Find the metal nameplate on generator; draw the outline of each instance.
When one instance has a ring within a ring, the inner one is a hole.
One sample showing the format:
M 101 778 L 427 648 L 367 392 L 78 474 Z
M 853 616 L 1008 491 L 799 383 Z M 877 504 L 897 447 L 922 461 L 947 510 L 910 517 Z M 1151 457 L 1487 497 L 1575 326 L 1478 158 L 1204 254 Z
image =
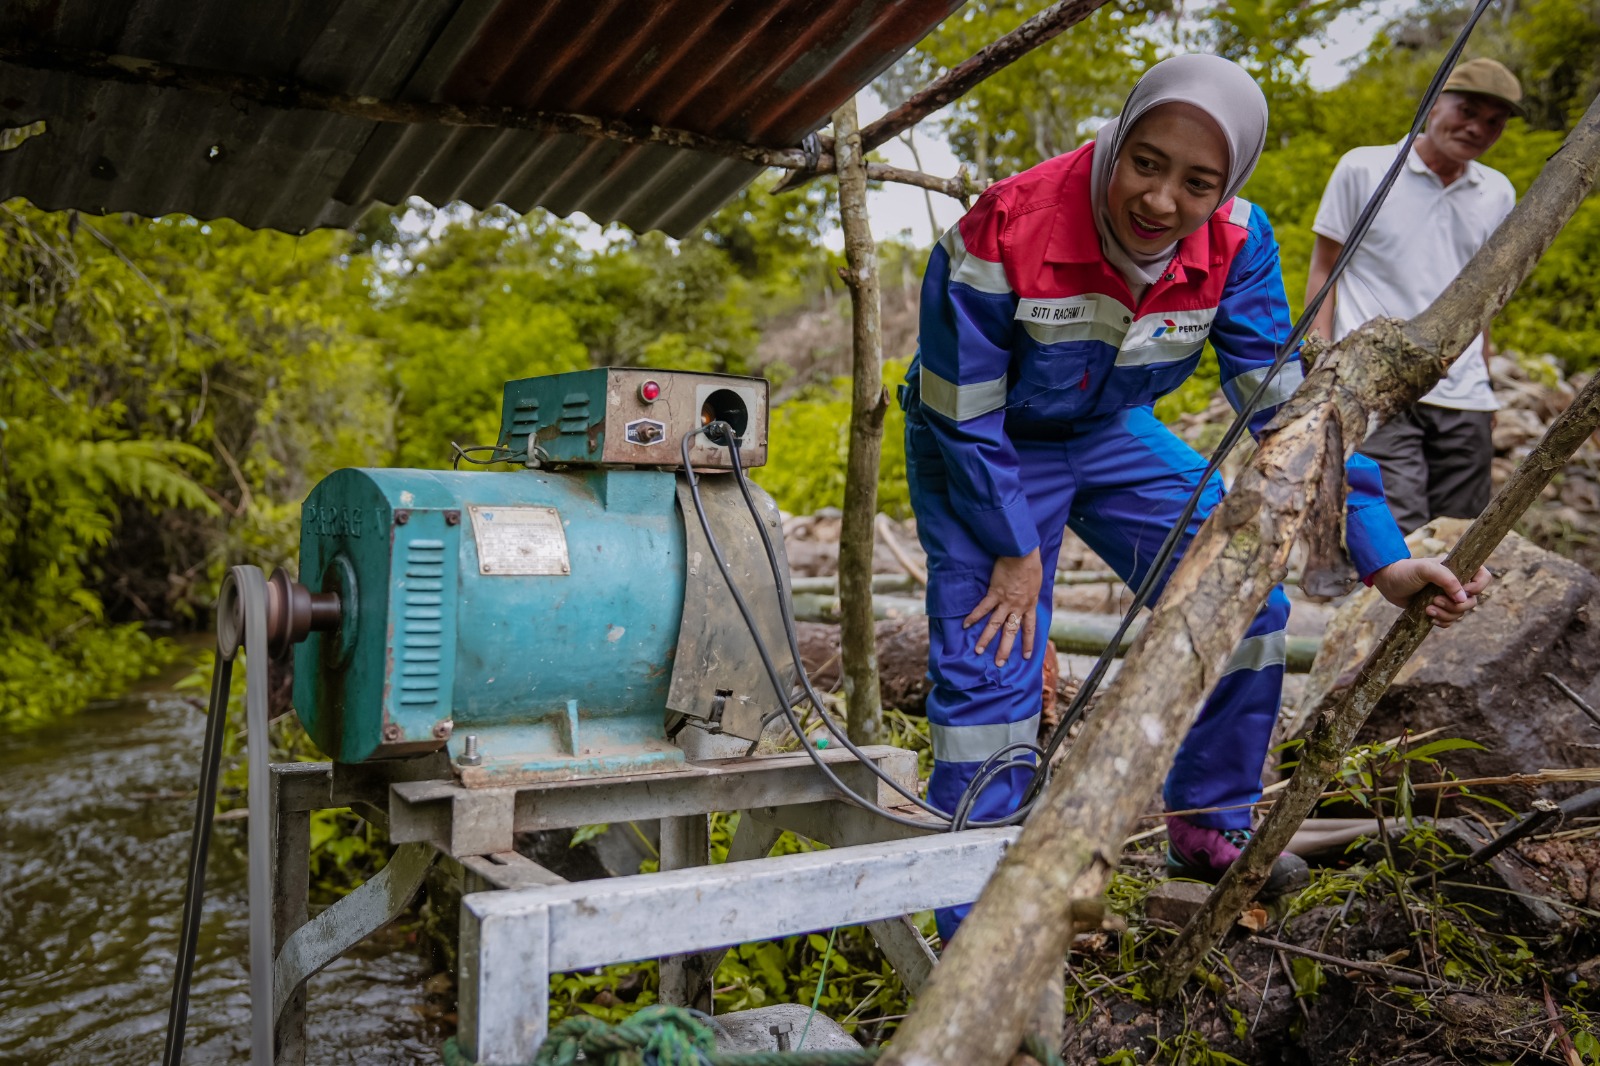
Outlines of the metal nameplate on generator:
M 480 574 L 491 576 L 557 576 L 570 574 L 570 563 L 564 527 L 559 512 L 551 507 L 504 507 L 470 506 L 469 511 L 478 554 Z

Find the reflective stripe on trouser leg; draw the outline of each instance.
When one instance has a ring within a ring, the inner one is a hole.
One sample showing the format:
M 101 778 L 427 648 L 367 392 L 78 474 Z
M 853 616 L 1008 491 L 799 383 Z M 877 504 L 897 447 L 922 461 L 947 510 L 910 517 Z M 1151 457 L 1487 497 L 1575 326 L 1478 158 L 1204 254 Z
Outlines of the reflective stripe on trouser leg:
M 1022 659 L 1020 641 L 1003 668 L 994 664 L 995 647 L 992 643 L 981 657 L 973 649 L 983 628 L 980 624 L 963 630 L 960 617 L 930 617 L 929 622 L 931 688 L 925 706 L 936 756 L 928 787 L 929 802 L 953 815 L 967 787 L 987 759 L 1011 743 L 1036 742 L 1042 693 L 1042 655 L 1049 623 L 1049 610 L 1041 608 L 1037 613 L 1038 635 L 1032 660 Z M 981 823 L 1016 811 L 1032 772 L 1018 766 L 1000 773 L 977 795 L 968 820 Z M 940 935 L 947 943 L 971 906 L 965 905 L 936 911 L 935 918 Z M 1016 721 L 1010 719 L 1029 707 L 1033 712 Z
M 1038 526 L 1043 580 L 1037 613 L 1035 654 L 1031 660 L 1022 659 L 1020 637 L 1004 668 L 994 665 L 997 641 L 980 658 L 974 650 L 984 626 L 962 627 L 962 619 L 982 599 L 994 566 L 994 557 L 977 544 L 961 518 L 951 510 L 944 463 L 926 428 L 907 418 L 907 474 L 920 540 L 928 556 L 929 676 L 933 683 L 925 706 L 936 756 L 927 796 L 932 803 L 952 814 L 983 762 L 1010 743 L 1036 742 L 1042 691 L 1042 668 L 1050 618 L 1050 592 L 1073 488 L 1062 445 L 1020 443 L 1030 510 Z M 980 795 L 970 815 L 971 821 L 988 821 L 1015 811 L 1031 773 L 1018 767 L 1000 774 Z M 940 933 L 947 941 L 968 909 L 965 905 L 935 913 Z
M 1128 582 L 1137 586 L 1204 470 L 1206 461 L 1156 419 L 1149 408 L 1127 409 L 1080 439 L 1072 460 L 1078 485 L 1070 527 Z M 1260 773 L 1281 700 L 1283 634 L 1290 606 L 1279 588 L 1271 594 L 1179 750 L 1164 793 L 1169 810 L 1232 805 L 1240 809 L 1195 818 L 1198 823 L 1216 828 L 1245 828 L 1251 823 L 1247 805 L 1260 796 Z M 1173 560 L 1175 568 L 1201 524 L 1223 496 L 1221 479 L 1213 475 Z
M 1042 639 L 1037 639 L 1035 656 L 1030 660 L 1021 657 L 1020 638 L 1005 666 L 994 665 L 995 645 L 991 644 L 980 657 L 974 650 L 982 625 L 963 629 L 961 617 L 929 618 L 931 688 L 926 705 L 935 758 L 927 798 L 945 812 L 953 814 L 968 783 L 988 758 L 1012 743 L 1034 743 L 1037 737 L 1042 693 Z M 981 793 L 970 818 L 983 822 L 1013 812 L 1027 784 L 1027 771 L 1018 769 L 999 777 Z M 1041 635 L 1048 627 L 1048 612 L 1037 611 Z
M 1253 622 L 1181 746 L 1165 785 L 1164 798 L 1168 810 L 1220 807 L 1234 808 L 1209 814 L 1188 816 L 1192 822 L 1217 829 L 1248 828 L 1251 824 L 1251 805 L 1261 797 L 1261 771 L 1281 701 L 1289 602 L 1281 587 L 1275 588 Z

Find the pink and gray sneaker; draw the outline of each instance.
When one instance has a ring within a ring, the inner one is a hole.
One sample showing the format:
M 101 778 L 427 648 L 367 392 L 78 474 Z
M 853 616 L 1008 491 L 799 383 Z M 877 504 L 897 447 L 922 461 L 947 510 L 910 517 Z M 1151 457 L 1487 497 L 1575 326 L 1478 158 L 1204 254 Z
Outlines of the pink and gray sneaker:
M 1219 830 L 1197 825 L 1180 816 L 1167 815 L 1166 820 L 1168 835 L 1167 864 L 1169 876 L 1215 883 L 1239 856 L 1253 834 L 1249 829 Z M 1309 882 L 1309 869 L 1303 858 L 1283 852 L 1276 859 L 1266 882 L 1258 894 L 1259 899 L 1269 900 L 1303 887 Z

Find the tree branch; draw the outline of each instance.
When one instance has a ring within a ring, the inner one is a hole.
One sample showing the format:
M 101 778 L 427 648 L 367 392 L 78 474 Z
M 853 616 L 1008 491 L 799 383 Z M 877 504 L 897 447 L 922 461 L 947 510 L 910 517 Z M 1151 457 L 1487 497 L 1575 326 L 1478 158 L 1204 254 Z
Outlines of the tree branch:
M 969 176 L 963 165 L 954 178 L 943 178 L 916 171 L 911 171 L 881 163 L 867 163 L 866 175 L 869 180 L 895 182 L 942 193 L 966 204 L 973 198 L 982 193 L 989 183 L 975 180 Z
M 1432 628 L 1424 608 L 1438 590 L 1431 588 L 1420 593 L 1374 649 L 1349 685 L 1329 691 L 1316 710 L 1295 774 L 1239 861 L 1230 869 L 1169 950 L 1152 987 L 1158 996 L 1172 995 L 1231 924 L 1232 918 L 1265 882 L 1273 860 L 1315 804 L 1371 710 Z M 1600 161 L 1600 102 L 1598 98 L 1560 151 L 1545 168 L 1526 197 L 1444 293 L 1401 333 L 1434 346 L 1420 362 L 1433 369 L 1449 366 L 1441 352 L 1458 352 L 1477 334 L 1530 271 L 1593 184 Z M 1450 553 L 1445 562 L 1460 579 L 1472 576 L 1555 474 L 1600 423 L 1600 381 L 1590 383 L 1556 421 Z M 1343 359 L 1358 349 L 1362 330 L 1333 349 L 1334 358 Z
M 1084 19 L 1105 4 L 1108 0 L 1061 0 L 982 49 L 912 96 L 899 106 L 862 130 L 863 151 L 871 151 L 963 95 L 984 80 Z
M 849 270 L 845 272 L 852 305 L 852 393 L 838 579 L 840 588 L 842 669 L 847 699 L 848 736 L 859 744 L 879 742 L 883 732 L 880 684 L 872 603 L 872 578 L 877 485 L 887 395 L 882 383 L 881 305 L 878 258 L 870 228 L 866 201 L 867 173 L 857 120 L 857 107 L 853 97 L 834 113 L 839 171 L 840 213 Z
M 1398 322 L 1377 319 L 1329 351 L 1280 413 L 1256 456 L 1196 536 L 1119 673 L 976 905 L 882 1061 L 887 1066 L 1004 1062 L 1025 1027 L 1032 995 L 1066 951 L 1071 901 L 1102 894 L 1125 840 L 1135 828 L 1153 784 L 1161 779 L 1241 637 L 1276 583 L 1286 574 L 1291 549 L 1307 523 L 1312 491 L 1329 464 L 1341 465 L 1378 414 L 1419 398 L 1460 351 L 1420 350 Z M 1488 256 L 1501 256 L 1507 243 L 1524 250 L 1519 274 L 1500 279 L 1498 303 L 1462 314 L 1491 316 L 1582 201 L 1600 158 L 1600 106 L 1598 101 L 1569 140 L 1564 157 L 1588 160 L 1583 166 L 1548 168 L 1537 182 L 1561 187 L 1558 196 L 1530 194 L 1492 238 Z M 1250 846 L 1259 856 L 1276 854 L 1262 835 Z

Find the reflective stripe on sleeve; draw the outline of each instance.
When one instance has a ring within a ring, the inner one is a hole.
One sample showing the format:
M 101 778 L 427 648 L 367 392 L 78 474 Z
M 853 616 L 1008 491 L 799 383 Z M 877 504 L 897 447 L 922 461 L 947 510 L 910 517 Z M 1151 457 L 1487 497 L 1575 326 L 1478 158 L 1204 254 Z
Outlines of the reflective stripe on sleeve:
M 1280 630 L 1276 632 L 1244 638 L 1224 668 L 1223 676 L 1242 671 L 1258 671 L 1271 666 L 1282 666 L 1286 665 L 1287 641 L 1286 631 Z
M 1304 380 L 1304 372 L 1298 360 L 1284 365 L 1269 386 L 1261 404 L 1261 410 L 1276 407 L 1289 399 Z M 1248 401 L 1268 372 L 1269 367 L 1261 367 L 1238 374 L 1225 386 L 1224 391 L 1235 405 L 1239 406 Z
M 964 284 L 980 292 L 997 295 L 1010 295 L 1012 291 L 1001 264 L 984 260 L 968 252 L 957 224 L 946 231 L 939 243 L 947 254 L 950 264 L 950 282 Z
M 978 417 L 1005 407 L 1007 389 L 1007 377 L 1003 375 L 995 379 L 963 385 L 955 385 L 923 364 L 920 371 L 921 400 L 924 405 L 949 419 L 959 422 Z
M 962 763 L 980 763 L 1012 743 L 1036 743 L 1041 716 L 1037 713 L 1020 722 L 957 726 L 951 726 L 929 723 L 934 755 L 936 761 Z M 1024 758 L 1029 753 L 1019 750 L 1013 754 Z
M 1252 205 L 1247 199 L 1235 196 L 1227 221 L 1232 224 L 1247 228 L 1252 212 Z

